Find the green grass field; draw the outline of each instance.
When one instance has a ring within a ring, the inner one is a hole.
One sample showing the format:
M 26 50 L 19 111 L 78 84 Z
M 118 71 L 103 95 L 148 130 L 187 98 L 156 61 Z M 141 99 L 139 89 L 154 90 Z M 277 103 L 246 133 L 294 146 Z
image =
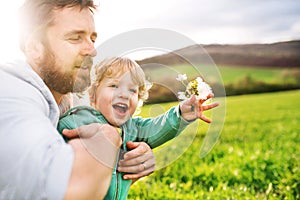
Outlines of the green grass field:
M 300 199 L 300 125 L 300 89 L 294 91 L 227 97 L 226 102 L 226 118 L 219 141 L 210 153 L 205 157 L 201 159 L 199 153 L 203 138 L 208 126 L 201 122 L 201 126 L 195 135 L 195 127 L 182 134 L 188 138 L 192 138 L 192 144 L 187 143 L 183 155 L 167 166 L 134 184 L 131 188 L 128 199 L 211 199 L 215 200 L 222 199 L 256 199 L 286 199 L 291 200 Z M 169 103 L 155 109 L 166 109 L 175 103 Z M 150 104 L 143 109 L 143 113 L 149 113 Z M 176 153 L 176 147 L 169 153 Z
M 222 66 L 217 69 L 219 69 L 223 79 L 224 83 L 234 82 L 246 76 L 251 76 L 253 79 L 263 81 L 269 83 L 277 83 L 283 81 L 284 75 L 284 74 L 288 73 L 292 73 L 295 69 L 291 69 L 285 68 L 287 69 L 260 67 L 238 67 Z

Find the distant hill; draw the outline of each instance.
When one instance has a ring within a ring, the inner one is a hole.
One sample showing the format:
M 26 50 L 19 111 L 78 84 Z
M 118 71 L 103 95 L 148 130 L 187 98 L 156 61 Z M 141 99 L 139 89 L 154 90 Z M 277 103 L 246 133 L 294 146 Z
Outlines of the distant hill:
M 296 40 L 294 41 L 280 42 L 276 43 L 266 44 L 255 44 L 227 45 L 211 44 L 213 45 L 195 45 L 183 48 L 170 53 L 157 56 L 137 61 L 140 64 L 157 63 L 167 65 L 173 65 L 182 64 L 187 62 L 184 58 L 190 58 L 187 60 L 192 60 L 198 63 L 207 62 L 207 52 L 214 62 L 219 66 L 223 65 L 236 66 L 247 66 L 282 67 L 289 67 L 300 68 L 300 40 Z

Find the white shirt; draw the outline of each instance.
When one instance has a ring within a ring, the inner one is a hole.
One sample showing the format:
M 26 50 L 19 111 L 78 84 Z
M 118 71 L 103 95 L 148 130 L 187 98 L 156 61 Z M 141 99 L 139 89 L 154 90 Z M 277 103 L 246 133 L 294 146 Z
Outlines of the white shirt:
M 74 156 L 71 146 L 65 143 L 63 139 L 56 130 L 59 116 L 59 111 L 53 96 L 50 91 L 39 76 L 33 71 L 29 65 L 24 62 L 18 62 L 5 66 L 0 66 L 0 151 L 0 199 L 11 199 L 15 200 L 22 199 L 50 199 L 57 200 L 62 199 L 65 193 L 72 167 Z

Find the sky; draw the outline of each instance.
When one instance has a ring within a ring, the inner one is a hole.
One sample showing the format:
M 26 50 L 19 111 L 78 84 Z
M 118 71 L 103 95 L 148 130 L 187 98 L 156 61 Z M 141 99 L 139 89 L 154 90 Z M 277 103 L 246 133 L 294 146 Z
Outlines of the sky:
M 199 44 L 234 44 L 257 43 L 268 43 L 298 39 L 300 39 L 300 0 L 294 0 L 213 0 L 209 1 L 201 0 L 153 0 L 149 1 L 141 0 L 97 0 L 101 6 L 96 14 L 96 28 L 99 36 L 96 45 L 99 45 L 117 35 L 138 29 L 146 28 L 167 29 L 183 35 Z M 5 1 L 0 8 L 0 25 L 1 29 L 0 38 L 0 59 L 1 61 L 20 56 L 21 54 L 18 49 L 17 10 L 22 4 L 24 0 L 15 0 L 11 1 Z

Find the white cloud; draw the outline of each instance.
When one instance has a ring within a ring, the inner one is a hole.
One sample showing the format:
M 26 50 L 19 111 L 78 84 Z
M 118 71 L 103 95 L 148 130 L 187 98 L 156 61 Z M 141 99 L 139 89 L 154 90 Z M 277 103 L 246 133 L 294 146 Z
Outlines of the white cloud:
M 300 35 L 300 17 L 299 20 L 292 24 L 291 28 L 291 32 L 295 34 L 296 35 Z
M 172 30 L 183 34 L 200 43 L 241 43 L 278 41 L 284 38 L 295 38 L 295 31 L 287 30 L 295 23 L 295 19 L 299 19 L 300 13 L 300 2 L 295 0 L 289 0 L 285 1 L 277 0 L 268 0 L 264 1 L 254 0 L 241 1 L 235 0 L 216 0 L 212 1 L 196 0 L 183 0 L 175 1 L 167 0 L 161 1 L 157 0 L 149 1 L 142 1 L 134 0 L 121 3 L 114 1 L 108 0 L 103 2 L 103 7 L 102 22 L 99 26 L 104 25 L 101 29 L 106 36 L 115 35 L 130 30 L 140 28 L 163 28 Z

